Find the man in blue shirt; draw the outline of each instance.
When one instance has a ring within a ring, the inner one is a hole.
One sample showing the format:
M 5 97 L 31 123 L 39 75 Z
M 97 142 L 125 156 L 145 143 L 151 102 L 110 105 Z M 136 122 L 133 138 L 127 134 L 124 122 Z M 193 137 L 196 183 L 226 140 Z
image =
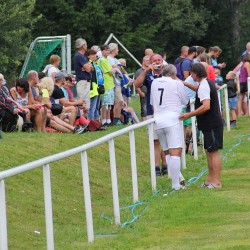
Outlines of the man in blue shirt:
M 196 56 L 196 47 L 192 46 L 193 47 L 190 47 L 188 51 L 188 55 L 183 61 L 181 66 L 183 74 L 184 80 L 190 75 L 190 73 L 191 65 L 193 64 L 193 60 Z

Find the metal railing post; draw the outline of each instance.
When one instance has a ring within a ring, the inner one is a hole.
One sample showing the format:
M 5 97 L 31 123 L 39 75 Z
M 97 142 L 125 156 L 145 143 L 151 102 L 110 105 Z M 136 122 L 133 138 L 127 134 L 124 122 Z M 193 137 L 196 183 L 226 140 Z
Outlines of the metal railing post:
M 109 150 L 110 160 L 111 176 L 112 186 L 113 200 L 114 216 L 114 220 L 116 225 L 120 225 L 120 211 L 119 202 L 118 189 L 117 176 L 116 165 L 115 152 L 114 139 L 110 139 L 112 140 L 109 140 Z
M 225 109 L 226 119 L 227 131 L 230 131 L 230 121 L 229 110 L 228 95 L 228 91 L 227 87 L 224 87 L 224 93 Z
M 194 117 L 191 118 L 192 126 L 192 134 L 193 142 L 194 158 L 196 160 L 198 160 L 198 150 L 197 139 L 196 124 L 195 122 L 196 118 Z M 193 102 L 190 104 L 191 112 L 195 110 L 194 102 Z
M 133 196 L 133 201 L 135 204 L 138 200 L 138 188 L 137 175 L 136 158 L 135 141 L 135 137 L 134 130 L 131 130 L 129 133 L 130 144 L 130 148 L 131 166 L 132 178 Z
M 156 191 L 156 180 L 155 165 L 155 161 L 154 144 L 154 124 L 152 123 L 148 125 L 149 142 L 150 154 L 150 163 L 151 175 L 151 179 L 152 191 Z
M 6 215 L 7 217 L 6 210 L 6 204 L 5 189 L 5 185 L 4 180 L 1 180 L 0 183 L 0 250 L 7 250 L 8 248 L 8 243 L 7 226 L 7 220 Z
M 186 169 L 186 159 L 185 144 L 186 144 L 184 136 L 184 130 L 183 121 L 180 123 L 182 124 L 181 129 L 182 127 L 182 142 L 183 146 L 181 156 L 181 167 L 182 169 Z
M 47 249 L 50 250 L 54 250 L 54 241 L 53 222 L 52 202 L 51 187 L 50 169 L 49 164 L 45 164 L 43 167 L 43 173 L 44 193 L 45 211 L 46 229 Z
M 83 188 L 85 204 L 85 208 L 86 218 L 87 228 L 88 242 L 92 243 L 94 240 L 93 219 L 92 214 L 91 196 L 89 180 L 88 161 L 87 156 L 87 152 L 85 151 L 81 153 L 81 160 L 82 172 L 83 184 Z
M 72 35 L 68 34 L 66 36 L 66 62 L 67 70 L 67 74 L 71 74 L 71 36 Z

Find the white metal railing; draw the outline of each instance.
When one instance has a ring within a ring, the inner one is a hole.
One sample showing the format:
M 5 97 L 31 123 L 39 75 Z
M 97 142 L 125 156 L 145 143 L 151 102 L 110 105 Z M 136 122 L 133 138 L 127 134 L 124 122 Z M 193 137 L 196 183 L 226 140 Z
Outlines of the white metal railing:
M 150 158 L 151 181 L 152 191 L 156 190 L 155 160 L 154 153 L 154 141 L 153 137 L 154 127 L 153 129 L 154 118 L 132 125 L 110 134 L 96 140 L 75 148 L 50 156 L 0 172 L 0 250 L 7 250 L 8 246 L 6 204 L 5 179 L 25 172 L 36 168 L 43 167 L 43 175 L 44 195 L 45 211 L 46 231 L 47 249 L 52 250 L 54 249 L 53 217 L 50 169 L 50 163 L 63 159 L 76 154 L 81 154 L 81 161 L 85 207 L 88 242 L 92 242 L 94 238 L 93 220 L 92 215 L 91 197 L 89 179 L 88 163 L 87 150 L 102 143 L 109 142 L 109 147 L 110 163 L 113 199 L 114 219 L 116 225 L 120 225 L 120 213 L 118 189 L 116 167 L 114 138 L 129 132 L 132 180 L 133 200 L 134 203 L 139 200 L 138 191 L 136 161 L 135 140 L 134 130 L 148 125 Z

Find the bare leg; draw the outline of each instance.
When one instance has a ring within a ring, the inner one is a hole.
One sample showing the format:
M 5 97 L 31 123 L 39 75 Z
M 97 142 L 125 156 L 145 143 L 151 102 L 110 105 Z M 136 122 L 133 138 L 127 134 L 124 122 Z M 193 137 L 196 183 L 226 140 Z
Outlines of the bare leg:
M 69 129 L 56 122 L 55 120 L 51 120 L 49 126 L 57 130 L 58 131 L 65 133 L 70 133 L 73 132 Z
M 122 106 L 123 102 L 119 101 L 120 102 L 115 103 L 114 108 L 114 118 L 119 118 L 120 120 Z
M 206 151 L 207 158 L 208 168 L 208 176 L 206 182 L 205 180 L 205 184 L 209 184 L 212 183 L 213 177 L 213 173 L 212 160 L 210 156 L 212 156 Z
M 216 187 L 221 187 L 221 171 L 222 165 L 220 156 L 219 151 L 215 151 L 208 153 L 209 154 L 212 161 L 213 173 L 212 184 Z
M 154 140 L 154 144 L 155 160 L 155 166 L 160 166 L 160 162 L 161 154 L 160 144 L 159 140 Z

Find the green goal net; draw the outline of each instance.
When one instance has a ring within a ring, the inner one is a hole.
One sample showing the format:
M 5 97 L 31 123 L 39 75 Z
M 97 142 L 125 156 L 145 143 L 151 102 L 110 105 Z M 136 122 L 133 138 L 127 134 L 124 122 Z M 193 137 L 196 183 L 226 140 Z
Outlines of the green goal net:
M 71 73 L 71 42 L 70 35 L 65 36 L 45 37 L 39 37 L 34 40 L 31 44 L 21 71 L 20 78 L 25 77 L 30 70 L 35 70 L 38 72 L 42 71 L 47 64 L 49 64 L 49 59 L 52 54 L 58 54 L 61 58 L 61 62 L 59 68 L 66 70 L 67 73 Z

